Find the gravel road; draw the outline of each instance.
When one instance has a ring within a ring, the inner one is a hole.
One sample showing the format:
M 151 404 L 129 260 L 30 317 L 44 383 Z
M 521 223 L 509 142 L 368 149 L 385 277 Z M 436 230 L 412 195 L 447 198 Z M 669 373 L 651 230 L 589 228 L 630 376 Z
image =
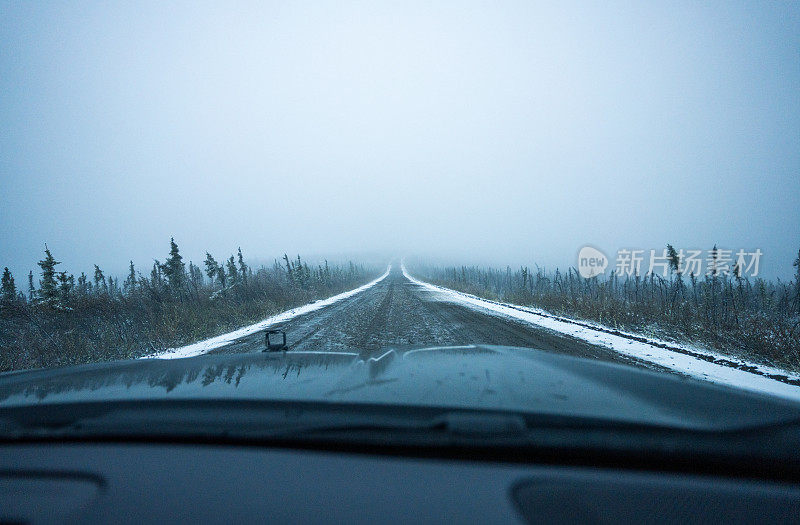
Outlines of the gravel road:
M 444 300 L 436 294 L 408 280 L 397 265 L 393 265 L 391 272 L 387 277 L 367 290 L 316 311 L 295 318 L 277 327 L 286 332 L 289 351 L 354 352 L 365 358 L 376 356 L 390 348 L 401 350 L 429 346 L 447 346 L 473 344 L 488 344 L 526 347 L 564 354 L 653 367 L 605 348 L 591 345 L 583 341 L 538 327 Z M 257 352 L 264 350 L 264 332 L 258 332 L 212 352 L 217 353 Z

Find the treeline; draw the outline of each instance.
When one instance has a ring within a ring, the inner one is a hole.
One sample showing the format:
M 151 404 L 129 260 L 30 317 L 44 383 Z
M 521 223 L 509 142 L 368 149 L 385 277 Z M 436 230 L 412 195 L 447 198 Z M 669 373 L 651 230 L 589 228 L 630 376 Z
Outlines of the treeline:
M 28 273 L 26 290 L 21 289 L 8 268 L 4 268 L 0 290 L 0 371 L 39 367 L 48 367 L 108 360 L 134 358 L 171 347 L 183 345 L 255 322 L 275 313 L 315 300 L 331 296 L 365 283 L 379 272 L 351 262 L 346 265 L 310 265 L 299 256 L 275 261 L 273 265 L 254 269 L 246 263 L 241 250 L 220 262 L 208 253 L 201 267 L 190 262 L 186 265 L 175 241 L 171 238 L 169 254 L 163 263 L 157 259 L 144 275 L 131 262 L 125 279 L 109 276 L 96 265 L 88 277 L 84 272 L 77 276 L 58 270 L 60 263 L 46 246 L 38 275 Z
M 672 264 L 667 278 L 656 274 L 621 276 L 612 271 L 609 276 L 584 279 L 574 267 L 563 271 L 547 272 L 537 267 L 534 271 L 527 267 L 503 270 L 473 267 L 420 267 L 418 273 L 433 283 L 493 300 L 541 308 L 554 314 L 593 321 L 609 326 L 674 341 L 693 343 L 733 355 L 800 371 L 800 253 L 794 264 L 796 271 L 795 279 L 789 282 L 748 279 L 739 272 L 725 275 L 684 276 L 676 270 L 681 265 Z

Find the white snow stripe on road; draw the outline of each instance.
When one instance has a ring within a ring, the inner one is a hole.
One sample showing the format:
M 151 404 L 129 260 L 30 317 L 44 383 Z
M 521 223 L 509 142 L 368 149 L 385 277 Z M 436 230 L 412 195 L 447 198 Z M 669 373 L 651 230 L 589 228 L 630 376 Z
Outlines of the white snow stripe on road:
M 229 344 L 238 339 L 256 332 L 262 331 L 271 326 L 291 319 L 300 315 L 312 312 L 357 294 L 375 285 L 387 277 L 391 269 L 391 264 L 384 274 L 371 282 L 360 287 L 328 298 L 288 310 L 249 326 L 244 327 L 234 331 L 181 347 L 168 349 L 164 351 L 148 355 L 142 358 L 173 359 L 191 357 L 204 354 L 212 350 Z
M 515 305 L 507 305 L 486 300 L 467 294 L 418 280 L 411 276 L 402 263 L 401 268 L 405 277 L 415 284 L 419 285 L 437 294 L 439 299 L 459 303 L 474 309 L 480 309 L 496 315 L 504 316 L 532 324 L 583 340 L 591 344 L 608 348 L 622 354 L 653 363 L 699 379 L 774 395 L 791 399 L 800 400 L 800 388 L 765 376 L 739 369 L 714 363 L 675 351 L 591 328 L 578 324 L 560 320 L 531 311 L 521 309 Z M 796 379 L 798 375 L 770 367 L 753 364 L 754 368 L 771 372 L 777 371 L 789 378 Z

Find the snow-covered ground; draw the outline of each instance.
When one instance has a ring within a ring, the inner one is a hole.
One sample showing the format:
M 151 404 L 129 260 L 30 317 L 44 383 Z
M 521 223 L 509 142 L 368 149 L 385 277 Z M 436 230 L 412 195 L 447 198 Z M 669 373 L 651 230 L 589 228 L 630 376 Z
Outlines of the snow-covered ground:
M 451 301 L 496 315 L 508 317 L 578 338 L 592 344 L 608 348 L 620 353 L 659 365 L 696 378 L 787 398 L 800 400 L 800 387 L 784 381 L 800 381 L 800 375 L 771 367 L 728 357 L 703 349 L 668 342 L 620 331 L 599 325 L 552 315 L 543 310 L 487 300 L 476 296 L 421 281 L 411 276 L 405 266 L 401 265 L 404 276 L 434 294 L 436 300 Z
M 142 357 L 145 358 L 172 359 L 197 356 L 231 343 L 240 338 L 266 329 L 271 326 L 284 322 L 296 317 L 322 308 L 357 294 L 373 286 L 387 277 L 391 269 L 390 265 L 384 274 L 371 282 L 360 287 L 331 297 L 288 310 L 254 324 L 214 337 L 185 346 L 170 349 Z

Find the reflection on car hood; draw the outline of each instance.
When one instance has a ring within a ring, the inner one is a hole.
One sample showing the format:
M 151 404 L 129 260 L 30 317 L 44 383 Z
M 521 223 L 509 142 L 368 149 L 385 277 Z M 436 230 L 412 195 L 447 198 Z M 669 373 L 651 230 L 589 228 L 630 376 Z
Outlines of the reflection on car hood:
M 570 357 L 524 348 L 473 345 L 402 350 L 387 349 L 383 354 L 364 360 L 354 353 L 291 352 L 204 356 L 174 360 L 147 359 L 13 373 L 0 376 L 0 406 L 130 399 L 247 399 L 316 401 L 346 403 L 370 403 L 500 410 L 596 418 L 692 428 L 718 428 L 765 424 L 800 418 L 800 404 L 677 376 L 594 360 Z

